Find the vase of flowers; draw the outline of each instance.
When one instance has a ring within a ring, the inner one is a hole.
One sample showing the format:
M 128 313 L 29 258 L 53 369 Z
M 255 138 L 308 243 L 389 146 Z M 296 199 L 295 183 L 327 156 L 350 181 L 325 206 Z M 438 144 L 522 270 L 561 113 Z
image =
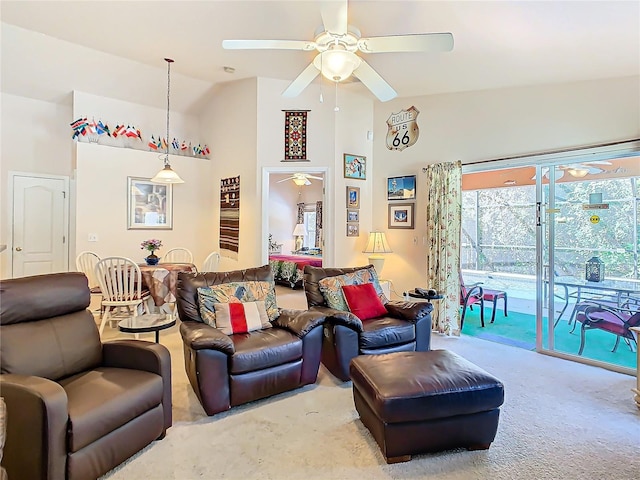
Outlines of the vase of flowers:
M 155 255 L 155 251 L 161 248 L 162 244 L 161 240 L 157 239 L 149 239 L 141 242 L 141 249 L 150 251 L 150 254 L 144 259 L 148 265 L 156 265 L 159 261 L 161 258 Z

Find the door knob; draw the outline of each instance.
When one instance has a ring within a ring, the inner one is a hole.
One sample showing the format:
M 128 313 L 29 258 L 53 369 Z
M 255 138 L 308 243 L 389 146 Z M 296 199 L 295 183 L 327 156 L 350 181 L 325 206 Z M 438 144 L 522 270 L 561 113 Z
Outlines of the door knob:
M 16 251 L 22 251 L 22 248 L 20 247 L 16 247 Z

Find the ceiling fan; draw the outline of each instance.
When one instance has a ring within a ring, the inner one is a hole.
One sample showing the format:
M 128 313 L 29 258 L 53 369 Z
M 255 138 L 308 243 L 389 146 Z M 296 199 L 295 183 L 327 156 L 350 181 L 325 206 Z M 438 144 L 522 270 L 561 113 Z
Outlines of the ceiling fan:
M 310 185 L 311 183 L 310 179 L 323 180 L 323 177 L 319 177 L 308 174 L 300 173 L 295 173 L 291 176 L 278 181 L 277 183 L 281 183 L 291 179 L 297 186 Z
M 353 74 L 382 102 L 396 98 L 397 92 L 360 56 L 355 52 L 370 53 L 410 52 L 444 52 L 451 51 L 453 47 L 453 35 L 449 33 L 432 33 L 397 35 L 362 38 L 359 30 L 347 24 L 347 0 L 342 1 L 323 2 L 321 13 L 323 25 L 317 29 L 315 39 L 311 41 L 297 40 L 223 40 L 222 45 L 224 49 L 275 49 L 313 51 L 319 52 L 308 67 L 286 88 L 282 95 L 286 97 L 294 97 L 300 94 L 316 77 L 320 73 L 328 79 L 337 83 L 349 78 Z
M 608 161 L 592 161 L 590 162 L 583 162 L 574 164 L 558 165 L 555 177 L 557 180 L 564 177 L 565 172 L 566 172 L 573 177 L 578 178 L 582 178 L 589 174 L 593 175 L 605 172 L 605 169 L 593 165 L 612 165 L 612 163 Z M 549 178 L 549 168 L 543 168 L 543 174 L 544 178 Z M 535 175 L 531 178 L 535 180 Z

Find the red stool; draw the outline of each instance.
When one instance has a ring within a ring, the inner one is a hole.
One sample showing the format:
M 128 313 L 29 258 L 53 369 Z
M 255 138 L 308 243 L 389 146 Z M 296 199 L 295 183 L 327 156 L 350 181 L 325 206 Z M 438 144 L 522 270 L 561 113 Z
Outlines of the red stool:
M 507 315 L 507 294 L 505 291 L 495 290 L 483 288 L 483 300 L 485 301 L 492 302 L 493 308 L 492 314 L 491 323 L 494 323 L 495 317 L 496 308 L 496 304 L 498 299 L 503 299 L 504 307 L 504 312 L 505 318 Z

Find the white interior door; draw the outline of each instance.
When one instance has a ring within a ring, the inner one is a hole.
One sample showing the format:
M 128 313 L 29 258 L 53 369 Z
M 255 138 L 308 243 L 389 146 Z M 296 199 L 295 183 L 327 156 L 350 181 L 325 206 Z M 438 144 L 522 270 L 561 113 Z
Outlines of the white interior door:
M 68 180 L 64 177 L 49 177 L 14 174 L 13 178 L 12 261 L 12 276 L 17 277 L 68 271 L 68 249 L 67 245 L 68 229 Z

